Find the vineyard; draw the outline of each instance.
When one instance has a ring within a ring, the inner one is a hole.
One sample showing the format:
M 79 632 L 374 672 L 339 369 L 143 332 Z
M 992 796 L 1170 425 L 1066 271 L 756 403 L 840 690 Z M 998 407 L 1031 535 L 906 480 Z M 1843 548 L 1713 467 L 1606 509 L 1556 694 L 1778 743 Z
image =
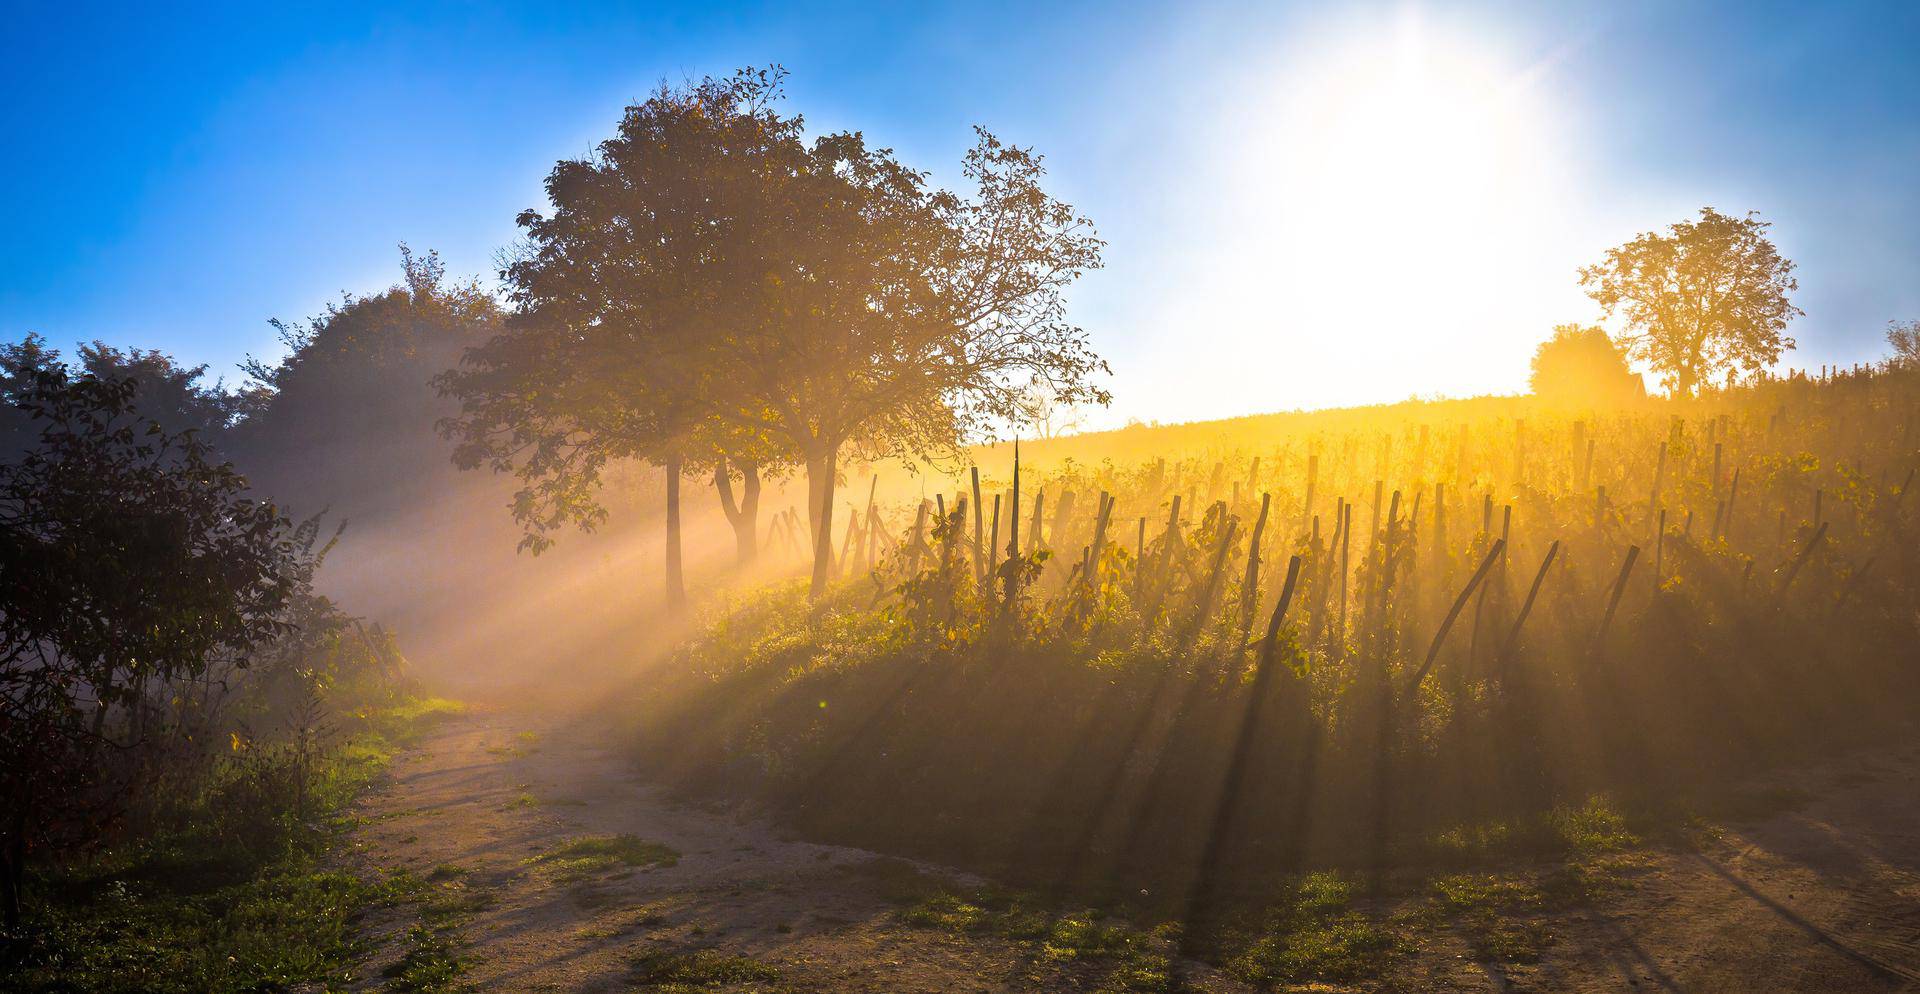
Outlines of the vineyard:
M 1549 822 L 1616 807 L 1674 812 L 1728 776 L 1871 741 L 1905 725 L 1916 686 L 1914 484 L 1920 375 L 1892 366 L 1783 379 L 1598 412 L 1558 411 L 1524 398 L 1427 403 L 1111 433 L 992 451 L 925 503 L 852 505 L 831 597 L 811 604 L 795 584 L 722 608 L 636 705 L 641 753 L 689 790 L 751 794 L 824 836 L 956 861 L 1060 892 L 1137 896 L 1164 906 L 1227 900 L 1323 864 L 1376 874 L 1410 862 L 1443 861 L 1466 840 L 1525 852 Z M 765 547 L 802 561 L 806 524 L 791 510 L 776 517 Z

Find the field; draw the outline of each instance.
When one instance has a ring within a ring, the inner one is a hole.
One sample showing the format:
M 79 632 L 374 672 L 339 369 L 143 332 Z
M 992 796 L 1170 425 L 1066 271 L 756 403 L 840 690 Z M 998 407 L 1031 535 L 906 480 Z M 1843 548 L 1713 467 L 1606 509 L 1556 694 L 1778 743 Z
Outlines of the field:
M 1917 676 L 1912 648 L 1914 435 L 1920 384 L 1908 371 L 1864 370 L 1602 412 L 1553 410 L 1522 398 L 1426 403 L 1106 433 L 1023 446 L 1017 498 L 1008 445 L 982 453 L 978 498 L 967 475 L 924 506 L 858 507 L 831 602 L 811 605 L 796 586 L 733 602 L 635 700 L 637 756 L 693 791 L 752 796 L 819 837 L 917 854 L 1003 875 L 1048 893 L 1122 901 L 1192 921 L 1261 900 L 1301 872 L 1333 866 L 1377 879 L 1484 845 L 1553 849 L 1553 821 L 1604 808 L 1674 824 L 1712 803 L 1715 786 L 1770 767 L 1906 735 Z

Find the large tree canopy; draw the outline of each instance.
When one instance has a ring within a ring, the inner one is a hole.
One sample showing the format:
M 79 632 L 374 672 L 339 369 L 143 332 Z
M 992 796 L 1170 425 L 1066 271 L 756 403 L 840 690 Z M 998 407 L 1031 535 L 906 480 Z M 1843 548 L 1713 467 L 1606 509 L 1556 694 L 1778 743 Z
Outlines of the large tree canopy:
M 1602 263 L 1581 269 L 1581 284 L 1608 315 L 1622 317 L 1628 329 L 1621 339 L 1631 358 L 1647 362 L 1672 392 L 1689 396 L 1711 377 L 1735 370 L 1753 373 L 1771 364 L 1795 343 L 1783 333 L 1789 320 L 1803 313 L 1789 302 L 1789 294 L 1797 289 L 1792 262 L 1782 257 L 1765 234 L 1770 225 L 1753 214 L 1735 218 L 1704 207 L 1697 220 L 1678 221 L 1663 234 L 1649 232 L 1609 251 Z
M 1043 192 L 1041 157 L 982 132 L 962 166 L 970 197 L 930 187 L 925 176 L 853 132 L 805 138 L 802 118 L 779 114 L 782 72 L 761 69 L 658 94 L 624 114 L 619 131 L 590 158 L 560 163 L 547 182 L 552 211 L 521 214 L 528 244 L 504 272 L 516 308 L 507 333 L 472 354 L 442 383 L 465 407 L 447 429 L 462 442 L 459 459 L 517 472 L 529 483 L 517 510 L 537 544 L 549 528 L 567 521 L 592 524 L 602 512 L 593 497 L 606 459 L 637 456 L 666 464 L 671 482 L 683 466 L 798 461 L 807 467 L 816 544 L 815 589 L 823 588 L 831 560 L 830 509 L 842 453 L 910 458 L 954 452 L 962 441 L 1019 421 L 1029 383 L 1040 381 L 1064 404 L 1107 400 L 1091 376 L 1106 367 L 1065 315 L 1063 290 L 1099 262 L 1102 245 L 1086 218 Z

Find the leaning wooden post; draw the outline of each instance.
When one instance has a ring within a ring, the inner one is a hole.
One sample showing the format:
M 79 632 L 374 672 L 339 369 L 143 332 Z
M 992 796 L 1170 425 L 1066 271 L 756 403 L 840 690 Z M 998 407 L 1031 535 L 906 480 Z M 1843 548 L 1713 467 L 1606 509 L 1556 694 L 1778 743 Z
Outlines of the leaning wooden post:
M 1734 517 L 1735 506 L 1739 493 L 1739 488 L 1741 477 L 1741 469 L 1737 467 L 1732 478 L 1724 512 L 1721 517 L 1719 537 L 1723 537 L 1731 530 Z
M 1817 526 L 1805 545 L 1792 562 L 1781 583 L 1777 597 L 1783 597 L 1817 546 L 1826 536 L 1829 524 L 1821 521 Z
M 1502 648 L 1500 656 L 1500 664 L 1503 671 L 1517 644 L 1521 630 L 1533 607 L 1545 577 L 1557 554 L 1561 542 L 1555 540 L 1551 545 L 1530 587 L 1528 594 L 1507 638 Z
M 1383 481 L 1376 479 L 1370 517 L 1370 531 L 1367 548 L 1370 553 L 1378 541 L 1379 537 L 1379 523 L 1383 500 Z
M 918 505 L 915 522 L 911 535 L 911 543 L 908 553 L 908 573 L 913 574 L 918 572 L 924 541 L 925 528 L 929 502 L 923 498 Z
M 1504 550 L 1504 543 L 1496 540 L 1473 575 L 1457 596 L 1435 635 L 1423 664 L 1410 681 L 1406 691 L 1408 697 L 1416 693 L 1421 683 L 1434 664 L 1447 635 L 1457 620 L 1468 600 L 1483 581 Z
M 1655 475 L 1649 502 L 1649 523 L 1653 522 L 1658 507 L 1668 449 L 1668 443 L 1663 441 L 1660 446 L 1658 456 Z
M 1135 583 L 1134 600 L 1137 608 L 1143 596 L 1146 573 L 1146 565 L 1144 555 L 1144 545 L 1147 522 L 1146 516 L 1139 516 L 1136 546 L 1136 555 L 1134 559 Z
M 985 506 L 983 501 L 978 465 L 970 467 L 970 471 L 974 516 L 974 523 L 972 541 L 972 555 L 977 584 L 984 584 L 988 575 L 982 553 Z
M 858 506 L 850 504 L 845 547 L 843 551 L 841 569 L 849 573 L 858 570 L 865 559 L 865 530 L 862 526 L 861 510 Z
M 1000 525 L 1002 494 L 996 493 L 994 497 L 990 529 L 987 545 L 987 555 L 985 575 L 987 579 L 983 581 L 982 586 L 989 601 L 995 595 L 990 581 L 999 561 L 998 540 Z
M 1349 503 L 1343 506 L 1340 561 L 1340 585 L 1339 619 L 1340 641 L 1343 657 L 1348 636 L 1347 618 L 1348 614 L 1348 583 L 1350 575 L 1350 536 L 1353 513 L 1353 505 Z
M 1627 550 L 1623 564 L 1611 591 L 1606 609 L 1594 638 L 1596 660 L 1604 654 L 1605 636 L 1611 625 L 1636 560 L 1641 550 L 1637 545 L 1630 545 Z
M 1312 519 L 1313 515 L 1315 491 L 1319 462 L 1319 453 L 1310 453 L 1308 459 L 1308 470 L 1302 519 L 1303 526 Z
M 1262 493 L 1261 507 L 1252 532 L 1245 575 L 1241 592 L 1241 639 L 1243 643 L 1249 635 L 1258 604 L 1258 588 L 1262 538 L 1269 511 L 1270 494 Z
M 1296 554 L 1290 557 L 1287 575 L 1276 607 L 1270 618 L 1266 635 L 1262 642 L 1258 665 L 1261 671 L 1269 671 L 1276 660 L 1278 650 L 1278 636 L 1295 589 L 1301 564 L 1300 556 Z
M 1231 550 L 1237 527 L 1237 519 L 1223 515 L 1226 525 L 1216 551 L 1206 585 L 1192 617 L 1179 640 L 1179 651 L 1183 653 L 1188 650 L 1205 625 L 1217 596 L 1221 584 L 1225 561 Z
M 1083 572 L 1082 583 L 1091 583 L 1093 573 L 1098 567 L 1104 546 L 1109 519 L 1113 506 L 1113 499 L 1103 490 L 1099 496 L 1099 509 L 1096 519 L 1093 543 L 1088 547 L 1089 551 L 1086 568 Z
M 1019 530 L 1020 505 L 1019 500 L 1020 468 L 1019 443 L 1016 438 L 1014 448 L 1014 462 L 1012 487 L 1008 519 L 1010 540 L 1007 549 L 1008 565 L 1005 570 L 1003 609 L 1013 611 L 1018 598 L 1019 569 L 1013 561 L 1020 557 Z
M 1030 551 L 1037 552 L 1043 547 L 1042 524 L 1045 498 L 1044 489 L 1036 489 L 1035 494 L 1035 501 L 1028 539 L 1028 546 Z

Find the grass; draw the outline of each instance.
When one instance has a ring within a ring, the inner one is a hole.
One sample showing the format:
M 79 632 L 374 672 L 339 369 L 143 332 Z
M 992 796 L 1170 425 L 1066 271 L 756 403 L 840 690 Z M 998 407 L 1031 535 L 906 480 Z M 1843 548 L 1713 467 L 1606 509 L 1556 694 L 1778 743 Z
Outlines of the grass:
M 387 981 L 386 991 L 426 994 L 467 990 L 472 989 L 460 980 L 470 963 L 460 955 L 458 944 L 447 931 L 419 923 L 407 931 L 404 941 L 406 948 L 401 958 L 382 972 Z
M 437 897 L 405 874 L 376 880 L 328 867 L 327 855 L 353 825 L 344 807 L 390 760 L 395 750 L 463 707 L 456 702 L 426 697 L 351 713 L 344 725 L 349 737 L 310 773 L 317 816 L 303 824 L 230 789 L 217 773 L 199 793 L 180 802 L 184 808 L 172 827 L 62 866 L 44 868 L 34 875 L 28 937 L 14 946 L 4 986 L 8 991 L 119 994 L 231 994 L 294 988 L 343 989 L 360 981 L 357 966 L 372 950 L 359 928 L 369 909 L 417 904 L 427 909 Z M 392 990 L 456 991 L 450 979 L 462 967 L 449 959 L 430 969 L 430 947 L 409 947 L 411 986 Z
M 989 937 L 1027 946 L 1037 967 L 1104 969 L 1097 989 L 1112 992 L 1158 992 L 1175 990 L 1172 969 L 1173 930 L 1169 927 L 1144 932 L 1124 920 L 1113 919 L 1094 909 L 1060 916 L 1041 912 L 1024 896 L 1005 891 L 985 890 L 963 895 L 944 888 L 922 896 L 899 914 L 901 921 L 911 925 L 963 935 Z M 1035 972 L 1026 979 L 1044 987 L 1054 979 Z M 920 874 L 916 879 L 922 884 L 932 884 L 932 879 Z
M 1480 962 L 1537 963 L 1544 947 L 1552 941 L 1552 934 L 1546 923 L 1532 919 L 1547 903 L 1546 896 L 1530 882 L 1520 877 L 1489 874 L 1460 874 L 1437 878 L 1429 883 L 1431 900 L 1436 909 L 1451 920 L 1466 941 L 1473 957 Z
M 1351 907 L 1352 884 L 1333 872 L 1309 874 L 1298 883 L 1292 902 L 1273 910 L 1262 933 L 1227 963 L 1229 973 L 1253 983 L 1349 982 L 1373 978 L 1381 974 L 1404 949 L 1400 937 L 1380 923 Z
M 663 844 L 642 840 L 635 835 L 623 834 L 618 836 L 585 837 L 572 840 L 547 852 L 529 859 L 528 863 L 548 868 L 557 880 L 568 882 L 579 881 L 598 876 L 617 867 L 669 867 L 677 865 L 680 853 Z
M 773 966 L 742 956 L 724 954 L 712 948 L 687 951 L 653 951 L 638 956 L 632 962 L 631 981 L 643 987 L 658 989 L 689 988 L 695 989 L 747 983 L 778 981 L 781 972 Z

